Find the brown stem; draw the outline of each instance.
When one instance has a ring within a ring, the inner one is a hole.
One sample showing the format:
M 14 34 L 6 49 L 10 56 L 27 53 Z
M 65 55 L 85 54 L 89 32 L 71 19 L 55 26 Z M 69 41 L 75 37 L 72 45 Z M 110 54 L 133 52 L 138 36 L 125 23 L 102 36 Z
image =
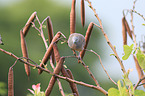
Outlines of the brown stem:
M 109 78 L 114 84 L 118 86 L 118 84 L 111 78 L 103 65 L 100 55 L 98 55 L 95 51 L 91 50 L 86 50 L 91 52 L 98 56 L 100 63 L 103 69 Z
M 70 83 L 71 88 L 75 88 L 73 89 L 76 90 L 73 94 L 75 96 L 79 96 L 79 94 L 76 84 L 72 83 Z M 66 69 L 66 70 L 69 75 L 71 79 L 74 79 L 73 75 L 70 69 Z
M 145 77 L 143 77 L 143 78 L 138 80 L 138 81 L 134 87 L 134 91 L 138 86 L 144 85 L 145 83 L 140 84 L 143 79 L 144 81 Z
M 39 31 L 40 34 L 42 39 L 43 39 L 43 41 L 47 50 L 48 46 L 48 44 L 47 43 L 42 29 L 42 25 L 46 19 L 44 19 L 42 23 L 40 21 L 37 15 L 36 14 L 36 19 L 38 22 L 40 26 L 40 29 L 36 27 L 34 23 L 32 22 L 34 28 Z
M 62 87 L 61 83 L 57 77 L 57 81 L 59 88 L 59 90 L 62 96 L 65 96 L 65 94 Z
M 97 80 L 92 73 L 89 68 L 90 67 L 86 65 L 82 60 L 81 58 L 80 61 L 78 57 L 79 62 L 84 66 L 84 67 L 88 72 L 91 77 L 94 81 L 97 86 L 100 86 Z

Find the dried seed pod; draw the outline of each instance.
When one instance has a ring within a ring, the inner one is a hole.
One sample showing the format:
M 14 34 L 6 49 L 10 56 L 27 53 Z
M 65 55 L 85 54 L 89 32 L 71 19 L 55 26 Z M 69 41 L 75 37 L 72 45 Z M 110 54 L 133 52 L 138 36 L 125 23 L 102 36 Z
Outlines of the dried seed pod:
M 91 22 L 88 27 L 85 37 L 85 41 L 86 43 L 84 47 L 84 49 L 86 49 L 90 38 L 92 32 L 93 26 L 94 25 L 93 22 Z M 83 59 L 85 52 L 85 50 L 82 50 L 80 53 L 80 57 Z
M 53 77 L 51 78 L 48 86 L 45 92 L 45 95 L 48 96 L 49 96 L 52 90 L 56 80 L 56 77 L 55 76 L 51 76 Z M 65 58 L 63 57 L 62 56 L 56 66 L 56 68 L 55 68 L 53 73 L 55 74 L 59 74 L 63 66 L 63 63 Z
M 79 96 L 79 94 L 76 84 L 72 83 L 70 85 L 73 89 L 73 94 L 74 92 L 75 96 Z M 68 74 L 69 74 L 70 78 L 73 79 L 74 79 L 73 75 L 70 69 L 66 69 Z
M 54 37 L 52 40 L 52 41 L 49 46 L 46 52 L 45 53 L 43 58 L 40 64 L 41 65 L 39 66 L 44 68 L 44 64 L 46 64 L 49 59 L 52 52 L 53 47 L 53 43 L 56 42 L 57 39 L 61 36 L 61 32 L 58 32 Z M 41 74 L 42 72 L 42 70 L 40 69 L 38 69 L 38 74 Z
M 37 12 L 36 12 L 32 13 L 32 14 L 25 25 L 23 29 L 23 31 L 24 37 L 25 37 L 29 30 L 32 24 L 31 22 L 33 22 L 36 16 Z
M 48 32 L 49 42 L 50 44 L 52 40 L 54 35 L 53 30 L 53 26 L 51 20 L 51 18 L 49 16 L 47 19 L 47 26 Z
M 85 7 L 84 0 L 81 0 L 81 23 L 84 28 L 85 22 Z
M 58 63 L 60 59 L 60 55 L 56 44 L 53 44 L 53 48 L 56 61 Z M 76 86 L 76 84 L 72 82 L 69 82 L 69 84 L 73 93 L 77 93 L 76 90 L 77 92 L 77 87 L 72 87 L 75 86 Z M 64 77 L 66 77 L 70 78 L 70 77 L 67 71 L 63 66 L 61 72 Z M 78 94 L 77 96 L 79 96 Z
M 136 71 L 137 69 L 139 79 L 140 79 L 144 78 L 144 74 L 143 71 L 140 66 L 136 57 L 133 55 L 134 61 L 135 61 Z M 145 85 L 144 83 L 145 83 L 145 79 L 141 81 L 142 83 L 143 84 L 144 84 L 143 86 L 145 89 Z
M 52 40 L 54 35 L 53 30 L 53 26 L 51 20 L 51 18 L 49 16 L 47 19 L 47 27 L 48 31 L 49 43 L 50 44 Z M 51 58 L 54 65 L 55 61 L 54 52 L 52 50 L 52 54 L 51 57 L 53 58 Z
M 75 4 L 76 0 L 72 0 L 72 3 L 70 15 L 70 34 L 75 33 L 75 28 L 76 22 L 76 18 L 75 13 L 76 15 L 75 10 Z
M 123 41 L 123 45 L 127 45 L 127 31 L 126 33 L 127 29 L 126 31 L 125 21 L 125 17 L 123 17 L 122 20 L 122 31 Z
M 125 17 L 124 16 L 124 21 L 126 29 L 126 30 L 128 33 L 131 39 L 132 39 L 132 32 L 127 21 Z
M 9 68 L 8 77 L 8 96 L 14 96 L 14 81 L 13 72 L 13 68 L 11 67 Z
M 21 48 L 23 56 L 24 57 L 28 58 L 27 46 L 25 40 L 22 30 L 20 31 L 21 41 Z M 30 75 L 30 66 L 26 64 L 24 64 L 26 73 L 29 78 Z M 26 59 L 23 59 L 27 62 L 30 62 Z
M 57 45 L 55 42 L 53 45 L 53 49 L 56 62 L 59 62 L 60 56 Z

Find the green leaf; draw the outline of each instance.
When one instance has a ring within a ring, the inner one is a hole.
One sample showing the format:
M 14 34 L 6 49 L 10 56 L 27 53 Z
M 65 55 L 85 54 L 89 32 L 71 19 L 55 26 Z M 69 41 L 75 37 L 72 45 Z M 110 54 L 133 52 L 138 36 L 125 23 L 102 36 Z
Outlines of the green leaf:
M 124 81 L 124 82 L 127 88 L 126 91 L 128 88 L 128 92 L 130 89 L 130 94 L 133 95 L 134 95 L 134 88 L 132 82 L 127 78 L 122 80 Z
M 120 95 L 117 96 L 129 96 L 129 92 L 124 83 L 122 87 L 120 80 L 116 83 L 118 83 L 118 86 Z
M 137 51 L 137 54 L 136 54 L 138 62 L 139 62 L 139 64 L 144 71 L 145 73 L 145 54 L 141 51 L 140 47 Z
M 118 80 L 118 83 L 117 81 L 119 91 L 123 89 L 122 88 L 120 80 Z
M 108 96 L 119 96 L 119 90 L 118 90 L 114 88 L 110 88 L 108 91 Z
M 115 56 L 115 54 L 110 54 L 110 56 Z
M 122 79 L 123 83 L 127 88 L 129 91 L 130 89 L 130 94 L 133 95 L 134 95 L 134 88 L 132 83 L 129 79 L 128 77 L 131 70 L 132 72 L 133 70 L 134 69 L 130 69 L 126 72 L 127 73 L 123 75 L 124 79 Z
M 7 92 L 6 85 L 6 83 L 0 81 L 0 96 L 6 96 Z
M 133 95 L 138 96 L 145 96 L 145 92 L 142 90 L 135 90 L 135 94 Z
M 142 25 L 145 26 L 144 22 Z
M 125 55 L 121 58 L 124 60 L 127 60 L 131 53 L 133 49 L 133 45 L 134 47 L 133 43 L 131 46 L 125 45 L 123 47 Z

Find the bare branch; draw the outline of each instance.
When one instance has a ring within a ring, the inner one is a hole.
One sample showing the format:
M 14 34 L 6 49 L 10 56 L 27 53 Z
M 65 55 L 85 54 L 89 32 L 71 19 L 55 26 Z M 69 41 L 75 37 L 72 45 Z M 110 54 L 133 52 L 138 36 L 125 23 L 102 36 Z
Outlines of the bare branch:
M 116 58 L 118 61 L 121 67 L 121 69 L 125 75 L 126 71 L 125 68 L 120 58 L 119 57 L 115 48 L 111 43 L 107 35 L 104 31 L 102 24 L 102 22 L 99 17 L 94 8 L 93 8 L 91 3 L 90 0 L 86 0 L 89 4 L 89 6 L 93 11 L 95 15 L 95 16 L 97 19 L 100 25 L 100 27 L 99 27 L 101 30 L 108 44 L 114 53 Z
M 103 69 L 109 78 L 114 84 L 118 86 L 118 84 L 111 78 L 103 65 L 100 55 L 98 55 L 95 51 L 91 50 L 87 50 L 86 48 L 86 50 L 91 52 L 98 56 L 100 63 Z
M 65 77 L 55 74 L 49 70 L 41 67 L 40 66 L 36 64 L 37 65 L 34 65 L 21 59 L 15 55 L 0 48 L 0 52 L 1 51 L 15 58 L 16 59 L 17 59 L 21 62 L 29 65 L 29 66 L 37 68 L 42 70 L 45 71 L 45 72 L 55 76 L 59 78 L 67 81 L 70 82 L 78 84 L 84 86 L 95 89 L 101 92 L 105 95 L 107 96 L 108 94 L 109 93 L 102 88 L 103 87 L 91 85 L 86 83 L 74 80 L 67 77 Z

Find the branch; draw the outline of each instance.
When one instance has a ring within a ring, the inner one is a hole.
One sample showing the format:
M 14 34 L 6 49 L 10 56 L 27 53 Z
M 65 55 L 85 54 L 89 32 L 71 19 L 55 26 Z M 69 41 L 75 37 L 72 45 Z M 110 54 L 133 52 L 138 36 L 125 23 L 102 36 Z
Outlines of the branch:
M 36 64 L 37 65 L 30 64 L 32 63 L 27 62 L 20 58 L 10 52 L 5 51 L 5 50 L 0 48 L 0 52 L 1 51 L 15 58 L 16 59 L 17 59 L 21 62 L 26 64 L 32 67 L 34 67 L 42 70 L 45 71 L 45 72 L 50 74 L 58 78 L 65 80 L 69 82 L 71 82 L 84 86 L 95 89 L 101 92 L 107 96 L 108 94 L 109 93 L 102 88 L 103 87 L 91 85 L 83 82 L 74 80 L 67 77 L 65 77 L 55 74 L 49 70 L 41 67 L 40 66 Z
M 102 63 L 100 55 L 98 55 L 95 51 L 91 50 L 87 50 L 86 48 L 86 50 L 91 52 L 98 56 L 100 63 L 103 69 L 109 78 L 114 84 L 118 86 L 118 85 L 109 75 Z
M 144 85 L 145 83 L 140 84 L 144 79 L 145 81 L 145 77 L 141 78 L 143 79 L 139 79 L 139 80 L 135 86 L 134 85 L 134 90 L 139 86 Z
M 115 48 L 111 43 L 107 35 L 104 31 L 102 24 L 102 22 L 99 17 L 95 10 L 92 6 L 91 2 L 89 0 L 85 0 L 89 3 L 89 6 L 93 11 L 95 15 L 95 16 L 99 22 L 100 26 L 99 28 L 100 28 L 104 36 L 105 37 L 108 44 L 114 53 L 116 58 L 118 61 L 121 67 L 121 69 L 125 75 L 126 71 L 125 68 L 122 62 L 117 53 Z

